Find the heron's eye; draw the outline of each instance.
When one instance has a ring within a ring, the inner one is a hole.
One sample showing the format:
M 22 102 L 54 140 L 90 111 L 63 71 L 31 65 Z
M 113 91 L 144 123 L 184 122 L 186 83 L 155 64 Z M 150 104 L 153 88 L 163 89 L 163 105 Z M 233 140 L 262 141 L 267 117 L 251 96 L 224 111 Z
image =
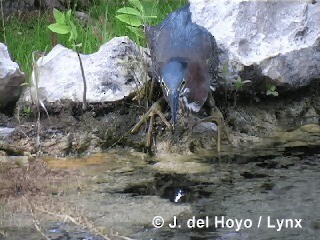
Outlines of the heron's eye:
M 183 78 L 182 85 L 182 86 L 185 85 L 186 82 Z

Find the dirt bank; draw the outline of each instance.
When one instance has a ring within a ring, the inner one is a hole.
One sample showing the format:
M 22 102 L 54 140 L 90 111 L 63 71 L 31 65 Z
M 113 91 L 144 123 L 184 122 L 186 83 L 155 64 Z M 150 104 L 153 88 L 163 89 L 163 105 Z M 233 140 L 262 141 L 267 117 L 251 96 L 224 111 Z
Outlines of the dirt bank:
M 320 145 L 320 128 L 319 124 L 320 108 L 320 82 L 315 82 L 308 87 L 292 92 L 281 92 L 278 97 L 268 96 L 262 94 L 258 95 L 238 94 L 234 104 L 234 93 L 226 93 L 221 90 L 215 95 L 217 105 L 224 115 L 230 137 L 231 143 L 227 142 L 225 137 L 222 133 L 222 140 L 221 155 L 231 152 L 247 151 L 251 149 L 267 148 L 310 147 Z M 41 114 L 39 131 L 40 135 L 40 150 L 43 155 L 57 156 L 78 155 L 100 152 L 107 149 L 116 147 L 127 148 L 132 148 L 139 151 L 147 151 L 145 144 L 147 125 L 143 126 L 138 134 L 130 134 L 131 129 L 148 108 L 146 103 L 127 99 L 123 102 L 90 104 L 87 111 L 83 112 L 80 104 L 65 102 L 59 102 L 52 104 L 45 104 L 49 114 L 49 118 L 42 109 Z M 216 135 L 215 126 L 211 124 L 197 124 L 200 119 L 208 116 L 205 109 L 198 115 L 181 116 L 175 133 L 170 132 L 158 117 L 154 127 L 152 153 L 156 155 L 170 153 L 188 154 L 195 153 L 205 153 L 214 154 L 216 150 Z M 0 115 L 1 127 L 14 128 L 14 132 L 8 137 L 1 136 L 0 149 L 10 155 L 28 155 L 37 153 L 37 115 L 35 105 L 30 107 L 23 103 L 19 103 L 13 116 Z M 170 117 L 168 106 L 164 105 L 163 109 L 168 120 Z

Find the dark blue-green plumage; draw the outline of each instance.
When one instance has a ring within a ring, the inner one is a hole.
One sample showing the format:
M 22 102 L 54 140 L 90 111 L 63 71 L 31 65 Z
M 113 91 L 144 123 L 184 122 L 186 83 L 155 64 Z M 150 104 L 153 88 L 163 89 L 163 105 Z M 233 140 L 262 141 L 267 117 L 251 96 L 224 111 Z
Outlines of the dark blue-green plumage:
M 152 58 L 154 72 L 163 89 L 165 96 L 171 107 L 173 126 L 177 121 L 177 115 L 179 108 L 196 112 L 198 112 L 207 99 L 211 86 L 215 87 L 219 63 L 217 47 L 215 40 L 211 33 L 203 27 L 193 23 L 191 19 L 190 6 L 188 5 L 172 13 L 158 26 L 146 26 L 146 33 Z

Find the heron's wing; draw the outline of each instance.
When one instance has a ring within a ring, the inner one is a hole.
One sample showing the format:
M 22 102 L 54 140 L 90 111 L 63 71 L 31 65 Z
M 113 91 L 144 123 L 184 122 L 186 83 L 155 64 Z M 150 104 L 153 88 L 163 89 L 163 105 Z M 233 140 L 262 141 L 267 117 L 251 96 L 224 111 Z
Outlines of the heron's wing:
M 218 50 L 216 42 L 211 33 L 206 29 L 192 22 L 189 6 L 189 5 L 177 11 L 170 14 L 160 25 L 153 27 L 146 27 L 146 33 L 147 37 L 153 64 L 153 70 L 158 78 L 164 65 L 174 58 L 182 58 L 201 66 L 207 72 L 211 75 L 211 79 L 210 84 L 214 86 L 216 81 L 219 61 L 218 56 Z
M 186 37 L 182 31 L 189 22 L 191 22 L 191 14 L 189 10 L 189 5 L 184 6 L 186 7 L 180 9 L 177 11 L 170 14 L 160 25 L 151 27 L 150 26 L 146 27 L 145 32 L 147 37 L 153 64 L 155 72 L 159 75 L 162 66 L 173 58 L 181 57 L 182 58 L 188 58 L 187 49 L 189 47 L 184 45 Z
M 148 42 L 148 46 L 150 50 L 150 52 L 152 63 L 152 71 L 159 79 L 161 70 L 163 66 L 166 61 L 166 53 L 162 52 L 168 43 L 165 39 L 165 36 L 164 36 L 167 31 L 166 29 L 161 29 L 161 26 L 147 26 L 145 29 L 145 33 L 147 37 Z
M 156 46 L 155 36 L 157 31 L 156 29 L 157 27 L 150 26 L 146 26 L 144 30 L 147 38 L 148 44 L 148 48 L 150 49 L 150 53 L 152 64 L 152 72 L 154 76 L 158 77 L 159 75 L 158 70 L 157 72 L 157 67 L 155 66 L 157 61 L 155 52 Z

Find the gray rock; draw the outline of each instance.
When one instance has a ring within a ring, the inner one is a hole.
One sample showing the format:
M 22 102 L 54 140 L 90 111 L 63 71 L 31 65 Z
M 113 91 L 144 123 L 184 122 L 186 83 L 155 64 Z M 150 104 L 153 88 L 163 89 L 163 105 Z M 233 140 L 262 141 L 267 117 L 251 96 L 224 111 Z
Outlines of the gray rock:
M 78 6 L 82 7 L 89 6 L 90 2 L 90 0 L 78 0 L 74 1 L 66 0 L 42 0 L 41 2 L 40 0 L 41 7 L 47 9 L 56 8 L 61 9 L 70 8 L 70 6 L 73 10 L 76 6 Z
M 0 128 L 0 138 L 9 137 L 15 130 L 15 128 L 1 127 Z
M 65 1 L 55 0 L 45 0 L 41 2 L 42 6 L 42 7 L 49 8 L 53 8 L 64 9 L 64 7 L 63 2 Z
M 87 102 L 105 102 L 121 100 L 137 91 L 148 78 L 147 73 L 148 66 L 145 59 L 143 50 L 138 48 L 136 44 L 127 37 L 117 37 L 100 47 L 99 51 L 95 53 L 87 55 L 81 55 L 82 60 L 87 83 Z M 82 102 L 83 90 L 83 82 L 78 58 L 76 52 L 57 44 L 47 56 L 38 58 L 37 64 L 39 75 L 38 80 L 39 94 L 41 101 L 53 102 L 63 100 L 70 100 L 76 102 Z M 29 90 L 26 90 L 22 100 L 29 102 L 35 97 L 35 84 L 31 87 L 32 99 Z M 34 72 L 32 78 L 35 83 Z
M 19 11 L 23 12 L 35 10 L 39 10 L 40 8 L 49 9 L 53 8 L 64 9 L 68 8 L 71 5 L 72 10 L 75 6 L 86 7 L 93 3 L 93 1 L 91 0 L 78 0 L 74 1 L 66 0 L 43 0 L 39 1 L 31 0 L 18 0 L 14 1 L 10 0 L 3 0 L 2 7 L 3 5 L 3 11 L 4 15 L 8 15 Z
M 2 4 L 3 8 L 3 11 L 4 15 L 8 15 L 14 13 L 18 11 L 27 11 L 34 10 L 35 0 L 21 0 L 17 1 L 7 0 L 3 0 Z
M 90 15 L 84 12 L 79 11 L 75 11 L 74 13 L 77 18 L 84 26 L 88 26 L 88 25 L 90 22 L 93 26 L 94 22 L 93 20 L 90 16 Z
M 228 64 L 234 72 L 238 73 L 243 79 L 249 79 L 256 83 L 260 83 L 263 78 L 273 82 L 277 85 L 286 86 L 290 88 L 296 88 L 307 85 L 314 79 L 320 78 L 320 2 L 314 3 L 310 1 L 294 1 L 289 3 L 286 1 L 232 1 L 226 0 L 218 1 L 190 0 L 193 21 L 205 27 L 214 35 L 219 46 L 222 50 L 222 64 Z
M 0 99 L 0 108 L 5 108 L 8 104 L 15 103 L 19 99 L 22 89 L 20 85 L 25 81 L 25 73 L 21 72 L 17 63 L 12 61 L 9 54 L 8 49 L 3 43 L 0 43 Z

